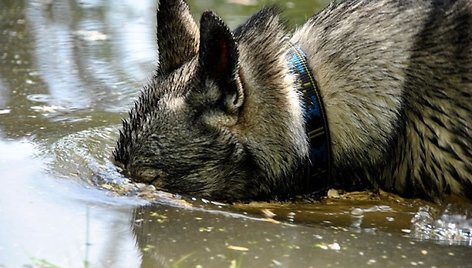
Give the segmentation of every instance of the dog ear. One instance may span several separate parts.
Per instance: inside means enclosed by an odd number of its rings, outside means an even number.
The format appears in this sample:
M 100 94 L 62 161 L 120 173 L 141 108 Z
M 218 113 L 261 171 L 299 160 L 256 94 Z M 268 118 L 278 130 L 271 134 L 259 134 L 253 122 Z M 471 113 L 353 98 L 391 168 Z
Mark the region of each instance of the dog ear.
M 157 17 L 157 39 L 159 54 L 158 74 L 167 74 L 179 67 L 184 63 L 188 61 L 192 58 L 197 55 L 199 44 L 199 29 L 191 15 L 187 4 L 182 0 L 160 0 L 158 6 L 156 17 Z
M 238 73 L 238 68 L 239 54 L 236 42 L 232 33 L 228 27 L 218 15 L 211 11 L 203 12 L 200 23 L 200 38 L 199 61 L 199 67 L 205 79 L 208 79 L 216 83 L 223 96 L 224 104 L 229 111 L 234 110 L 239 108 L 242 104 L 243 92 Z

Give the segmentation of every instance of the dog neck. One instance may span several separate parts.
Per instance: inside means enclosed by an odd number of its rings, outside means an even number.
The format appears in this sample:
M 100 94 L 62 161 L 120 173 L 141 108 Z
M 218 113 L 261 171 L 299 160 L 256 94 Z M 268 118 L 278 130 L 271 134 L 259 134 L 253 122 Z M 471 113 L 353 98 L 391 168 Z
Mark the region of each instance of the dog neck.
M 331 171 L 331 144 L 327 119 L 320 93 L 318 85 L 308 65 L 305 53 L 296 45 L 291 44 L 287 56 L 290 72 L 296 76 L 295 83 L 299 92 L 302 105 L 304 112 L 305 125 L 306 131 L 310 145 L 309 156 L 306 173 L 307 185 L 312 190 L 319 190 L 319 186 L 325 186 L 330 181 Z

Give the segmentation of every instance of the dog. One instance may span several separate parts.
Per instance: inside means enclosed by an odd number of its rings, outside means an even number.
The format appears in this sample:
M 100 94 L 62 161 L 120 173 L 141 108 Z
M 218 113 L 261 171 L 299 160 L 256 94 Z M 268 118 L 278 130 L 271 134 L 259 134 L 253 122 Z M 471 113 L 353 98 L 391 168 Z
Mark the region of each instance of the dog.
M 272 7 L 264 8 L 233 31 L 212 11 L 203 12 L 198 27 L 190 13 L 187 4 L 181 0 L 160 0 L 157 13 L 157 39 L 159 54 L 158 68 L 142 92 L 123 124 L 113 155 L 116 162 L 132 180 L 151 184 L 167 191 L 217 200 L 236 201 L 282 199 L 322 192 L 331 187 L 343 187 L 347 189 L 381 189 L 405 197 L 441 200 L 448 195 L 472 200 L 472 148 L 471 133 L 472 109 L 472 0 L 349 0 L 333 3 L 292 32 L 286 31 L 279 9 Z

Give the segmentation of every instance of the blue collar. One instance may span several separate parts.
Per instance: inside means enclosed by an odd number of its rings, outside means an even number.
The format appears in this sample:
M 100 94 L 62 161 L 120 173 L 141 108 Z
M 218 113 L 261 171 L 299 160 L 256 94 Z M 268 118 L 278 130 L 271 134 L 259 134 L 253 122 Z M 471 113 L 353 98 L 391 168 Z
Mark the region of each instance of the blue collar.
M 291 47 L 287 55 L 290 72 L 296 76 L 296 83 L 304 110 L 305 127 L 310 144 L 309 158 L 305 172 L 306 182 L 306 192 L 310 192 L 318 190 L 327 186 L 330 180 L 331 174 L 331 144 L 327 119 L 320 93 L 318 85 L 308 65 L 307 58 L 305 54 L 298 45 L 289 44 Z

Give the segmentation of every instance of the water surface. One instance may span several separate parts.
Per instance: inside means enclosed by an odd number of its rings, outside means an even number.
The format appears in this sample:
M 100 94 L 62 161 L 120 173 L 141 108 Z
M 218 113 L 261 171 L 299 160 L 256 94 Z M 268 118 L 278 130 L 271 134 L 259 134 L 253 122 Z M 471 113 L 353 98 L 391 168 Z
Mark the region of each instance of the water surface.
M 142 185 L 130 186 L 109 160 L 121 121 L 155 66 L 155 0 L 111 1 L 89 0 L 76 1 L 56 0 L 0 0 L 0 180 L 0 267 L 199 267 L 366 267 L 471 267 L 470 208 L 439 206 L 416 200 L 405 200 L 386 194 L 370 197 L 368 193 L 353 194 L 343 199 L 328 199 L 320 202 L 260 203 L 227 205 L 163 193 L 156 193 Z M 196 16 L 207 9 L 216 10 L 233 28 L 266 3 L 248 0 L 216 1 L 189 1 Z M 324 1 L 276 1 L 285 9 L 291 25 L 298 25 L 328 2 Z M 457 233 L 445 232 L 442 223 L 453 224 Z

